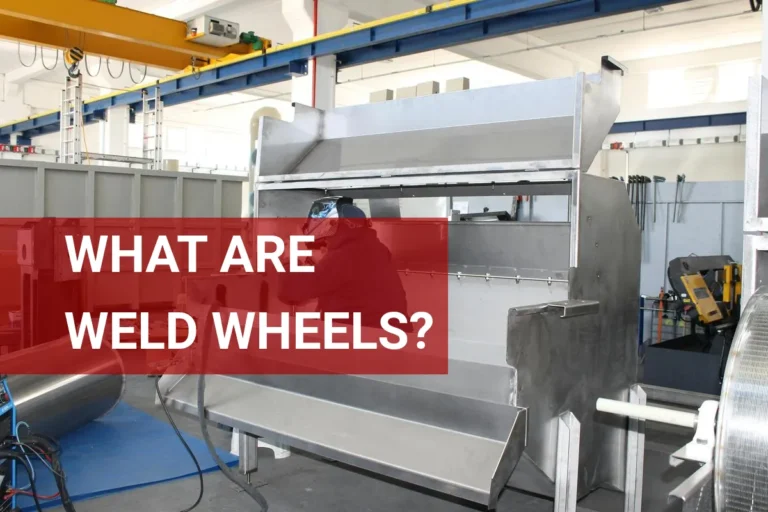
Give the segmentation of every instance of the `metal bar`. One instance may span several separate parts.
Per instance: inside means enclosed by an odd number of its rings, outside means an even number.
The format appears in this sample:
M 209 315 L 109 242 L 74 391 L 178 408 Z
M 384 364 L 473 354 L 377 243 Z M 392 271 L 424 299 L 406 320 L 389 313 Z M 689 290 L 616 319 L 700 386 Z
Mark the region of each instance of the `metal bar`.
M 502 276 L 489 274 L 476 274 L 457 272 L 441 272 L 415 271 L 406 269 L 397 271 L 406 275 L 411 274 L 415 274 L 435 276 L 450 276 L 457 277 L 457 279 L 468 278 L 481 278 L 489 281 L 493 279 L 508 280 L 513 280 L 517 282 L 525 281 L 538 282 L 545 282 L 550 285 L 553 283 L 568 283 L 568 279 L 559 279 L 550 277 L 544 278 L 517 276 Z
M 239 459 L 238 468 L 241 473 L 246 476 L 248 483 L 251 483 L 251 473 L 258 471 L 258 437 L 248 433 L 238 431 L 238 447 Z
M 554 508 L 555 512 L 575 512 L 577 503 L 580 430 L 580 423 L 572 412 L 567 411 L 558 418 L 558 429 L 557 462 L 555 484 L 555 503 Z
M 271 49 L 263 54 L 238 57 L 228 61 L 205 67 L 198 71 L 178 74 L 160 81 L 161 93 L 166 106 L 291 79 L 290 64 L 325 55 L 336 55 L 340 68 L 486 39 L 543 28 L 557 24 L 577 22 L 598 17 L 651 8 L 676 3 L 680 0 L 604 0 L 598 3 L 591 0 L 576 0 L 566 3 L 556 0 L 481 0 L 473 3 L 423 10 L 424 14 L 382 24 L 366 25 L 309 40 Z M 0 126 L 0 136 L 19 132 L 38 135 L 57 131 L 59 112 L 50 112 L 40 116 Z M 115 106 L 140 103 L 141 88 L 137 87 L 108 97 L 95 99 L 87 103 L 85 108 L 86 122 L 90 122 L 89 115 Z
M 630 417 L 627 439 L 627 448 L 625 492 L 625 512 L 641 512 L 642 500 L 643 476 L 645 437 L 645 422 Z M 629 391 L 629 399 L 630 403 L 641 406 L 646 404 L 646 394 L 643 387 L 634 384 Z
M 719 396 L 656 386 L 650 385 L 643 385 L 643 388 L 647 394 L 647 399 L 650 401 L 682 406 L 697 409 L 706 401 L 711 400 L 719 401 Z
M 96 153 L 86 153 L 82 155 L 87 160 L 93 160 L 115 162 L 143 165 L 144 164 L 151 163 L 151 159 L 119 155 Z

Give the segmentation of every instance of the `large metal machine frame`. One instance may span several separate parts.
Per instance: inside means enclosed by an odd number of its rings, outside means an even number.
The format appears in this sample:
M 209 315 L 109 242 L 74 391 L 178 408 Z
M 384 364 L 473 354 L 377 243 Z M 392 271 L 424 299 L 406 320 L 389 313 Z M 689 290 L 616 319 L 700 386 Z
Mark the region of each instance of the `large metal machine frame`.
M 556 511 L 575 511 L 576 501 L 600 485 L 627 491 L 626 510 L 640 511 L 643 438 L 642 424 L 596 413 L 595 402 L 600 396 L 644 404 L 644 393 L 637 385 L 636 335 L 641 238 L 622 183 L 585 174 L 618 114 L 622 67 L 608 57 L 603 59 L 601 73 L 324 111 L 297 105 L 293 123 L 262 117 L 253 187 L 257 217 L 302 217 L 313 200 L 324 195 L 344 195 L 369 202 L 372 216 L 399 217 L 401 199 L 460 196 L 569 195 L 569 223 L 449 222 L 449 339 L 449 373 L 435 376 L 208 376 L 205 414 L 209 420 L 238 429 L 245 436 L 259 436 L 494 508 L 505 485 L 553 497 Z M 160 382 L 170 406 L 197 415 L 196 378 L 168 375 Z M 237 308 L 238 276 L 188 280 L 187 303 L 209 295 L 208 287 L 227 284 L 228 307 Z M 403 286 L 427 286 L 431 276 L 404 275 Z M 448 215 L 434 210 L 424 216 Z

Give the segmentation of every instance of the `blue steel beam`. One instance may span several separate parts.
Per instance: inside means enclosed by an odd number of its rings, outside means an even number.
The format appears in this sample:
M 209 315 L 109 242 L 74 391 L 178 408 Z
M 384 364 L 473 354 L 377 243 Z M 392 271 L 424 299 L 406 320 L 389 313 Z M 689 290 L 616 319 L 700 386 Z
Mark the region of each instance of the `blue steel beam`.
M 560 25 L 629 12 L 654 8 L 680 2 L 686 0 L 575 0 L 561 4 L 529 10 L 515 14 L 498 15 L 480 22 L 470 23 L 448 30 L 439 30 L 363 47 L 336 54 L 341 68 L 353 66 L 457 45 Z M 416 18 L 411 21 L 415 24 L 427 21 Z M 476 4 L 469 4 L 469 9 Z
M 438 10 L 425 14 L 363 29 L 315 39 L 303 44 L 293 45 L 257 56 L 240 59 L 208 68 L 197 74 L 180 75 L 159 83 L 164 105 L 169 106 L 216 95 L 255 87 L 290 79 L 296 65 L 306 72 L 306 62 L 311 58 L 335 54 L 341 68 L 515 33 L 637 10 L 652 8 L 682 1 L 677 0 L 480 0 L 475 2 Z M 14 123 L 0 127 L 0 136 L 15 133 L 31 136 L 59 131 L 59 112 L 54 112 L 43 116 Z M 141 90 L 133 90 L 84 104 L 86 122 L 92 121 L 95 115 L 115 106 L 130 105 L 135 109 L 141 109 Z M 144 88 L 154 89 L 154 84 Z

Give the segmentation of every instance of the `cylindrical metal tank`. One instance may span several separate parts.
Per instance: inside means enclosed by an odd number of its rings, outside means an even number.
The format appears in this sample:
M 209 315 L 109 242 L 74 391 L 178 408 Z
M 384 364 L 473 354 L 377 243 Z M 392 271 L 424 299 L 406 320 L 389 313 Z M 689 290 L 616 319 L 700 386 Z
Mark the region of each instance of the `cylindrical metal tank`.
M 101 417 L 114 408 L 121 398 L 124 388 L 125 377 L 121 374 L 117 375 L 82 375 L 16 375 L 8 377 L 8 386 L 16 404 L 18 420 L 26 422 L 35 433 L 57 438 L 79 428 L 92 421 Z
M 103 416 L 114 408 L 121 398 L 125 387 L 125 378 L 122 363 L 117 353 L 107 350 L 89 354 L 72 362 L 71 375 L 37 375 L 19 374 L 20 369 L 26 370 L 45 357 L 61 357 L 61 351 L 69 342 L 68 338 L 55 341 L 10 354 L 0 359 L 0 371 L 8 374 L 8 386 L 17 409 L 17 420 L 26 422 L 34 433 L 46 435 L 57 438 Z

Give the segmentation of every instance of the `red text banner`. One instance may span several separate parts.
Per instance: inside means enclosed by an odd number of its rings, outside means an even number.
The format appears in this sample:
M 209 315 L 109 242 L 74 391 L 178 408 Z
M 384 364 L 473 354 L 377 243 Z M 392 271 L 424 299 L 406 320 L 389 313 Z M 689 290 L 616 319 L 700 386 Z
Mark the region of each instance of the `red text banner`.
M 307 232 L 305 219 L 0 219 L 0 328 L 1 372 L 9 374 L 82 373 L 274 374 L 321 373 L 377 374 L 438 374 L 447 372 L 448 341 L 448 254 L 447 221 L 440 219 L 327 219 L 333 229 L 322 229 L 322 239 Z

